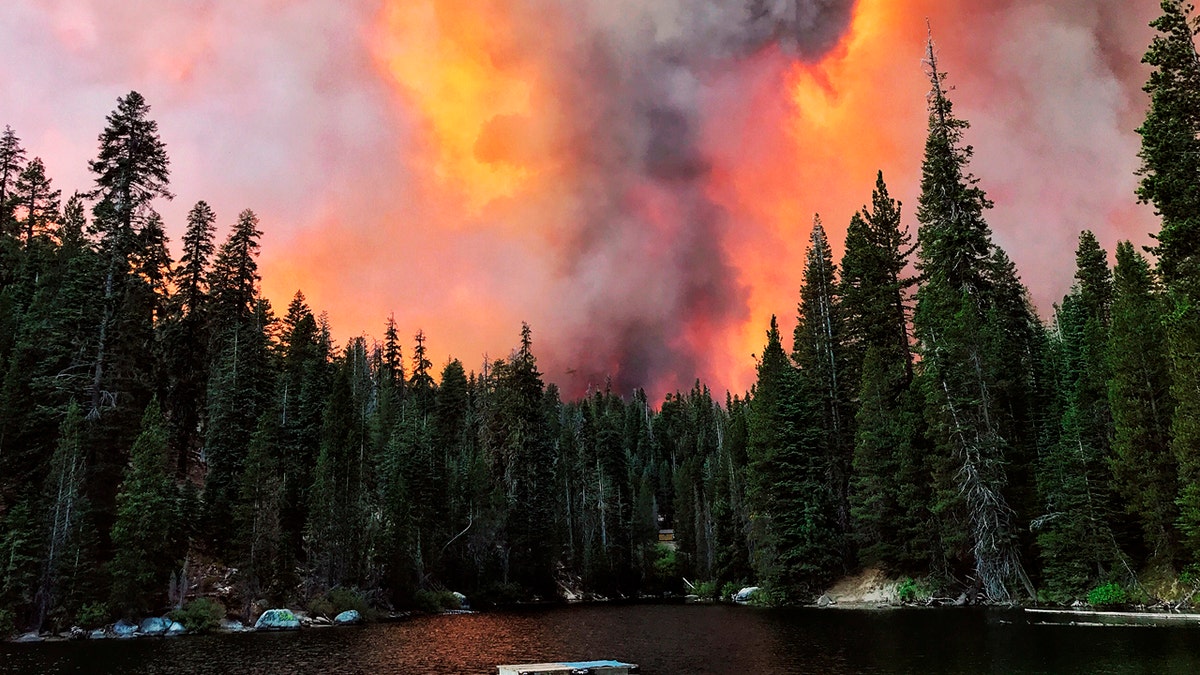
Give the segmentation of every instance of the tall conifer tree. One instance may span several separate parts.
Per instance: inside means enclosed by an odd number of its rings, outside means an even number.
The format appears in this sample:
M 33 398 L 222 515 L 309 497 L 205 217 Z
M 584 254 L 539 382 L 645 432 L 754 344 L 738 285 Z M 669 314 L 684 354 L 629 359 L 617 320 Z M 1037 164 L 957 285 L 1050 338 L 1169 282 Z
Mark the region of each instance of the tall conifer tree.
M 1123 501 L 1126 510 L 1137 518 L 1152 559 L 1171 563 L 1178 552 L 1179 535 L 1176 526 L 1177 517 L 1178 461 L 1170 448 L 1171 426 L 1175 406 L 1171 391 L 1170 366 L 1165 328 L 1161 320 L 1167 302 L 1155 281 L 1149 264 L 1127 240 L 1117 245 L 1109 361 L 1112 377 L 1107 386 L 1114 425 L 1112 465 L 1116 491 Z
M 941 524 L 940 533 L 953 572 L 957 564 L 968 563 L 970 568 L 957 570 L 973 577 L 986 597 L 994 601 L 1008 600 L 1016 583 L 1033 593 L 1021 561 L 1020 518 L 1010 503 L 1010 474 L 1033 454 L 1019 442 L 1029 420 L 1012 417 L 1014 407 L 1028 391 L 1030 348 L 1027 335 L 1034 321 L 1010 261 L 994 245 L 983 213 L 992 205 L 966 168 L 973 150 L 961 141 L 968 122 L 955 117 L 930 39 L 926 58 L 932 87 L 929 97 L 929 128 L 922 171 L 921 194 L 917 215 L 920 223 L 918 265 L 923 280 L 914 317 L 914 327 L 922 357 L 922 377 L 927 399 L 926 412 L 938 449 L 934 457 L 936 489 L 934 511 Z
M 35 234 L 47 234 L 50 224 L 59 218 L 61 190 L 53 188 L 51 179 L 46 175 L 44 163 L 39 156 L 31 160 L 18 177 L 14 186 L 13 201 L 22 210 L 25 219 L 22 228 L 27 247 L 32 245 Z
M 912 393 L 913 365 L 908 326 L 908 290 L 916 281 L 903 276 L 914 248 L 907 230 L 902 226 L 900 204 L 890 197 L 880 171 L 872 196 L 872 205 L 854 216 L 848 226 L 840 286 L 847 329 L 847 346 L 861 376 L 855 384 L 857 403 L 851 495 L 853 529 L 861 562 L 913 573 L 927 568 L 932 555 L 928 507 L 929 482 L 919 404 Z
M 1076 256 L 1076 284 L 1063 302 L 1057 314 L 1060 380 L 1061 415 L 1059 440 L 1042 455 L 1036 481 L 1047 512 L 1034 522 L 1043 561 L 1043 578 L 1050 598 L 1063 601 L 1078 599 L 1125 561 L 1112 528 L 1114 514 L 1110 486 L 1110 442 L 1112 422 L 1108 399 L 1108 341 L 1113 291 L 1111 274 L 1105 254 L 1090 230 L 1081 233 Z
M 849 483 L 853 452 L 854 424 L 851 402 L 858 365 L 849 358 L 846 332 L 831 247 L 818 215 L 814 220 L 806 255 L 797 326 L 795 330 L 792 357 L 808 387 L 821 401 L 820 440 L 829 482 L 832 489 L 836 521 L 840 536 L 845 536 L 850 530 Z M 847 546 L 843 543 L 838 546 L 846 562 L 850 562 Z
M 1150 25 L 1158 31 L 1143 59 L 1153 70 L 1144 88 L 1151 100 L 1146 119 L 1138 131 L 1142 137 L 1139 200 L 1153 204 L 1162 221 L 1157 243 L 1158 270 L 1172 304 L 1167 323 L 1171 362 L 1172 390 L 1177 405 L 1172 425 L 1172 449 L 1179 462 L 1179 525 L 1189 557 L 1200 562 L 1200 55 L 1195 51 L 1193 5 L 1183 0 L 1161 0 L 1162 15 Z

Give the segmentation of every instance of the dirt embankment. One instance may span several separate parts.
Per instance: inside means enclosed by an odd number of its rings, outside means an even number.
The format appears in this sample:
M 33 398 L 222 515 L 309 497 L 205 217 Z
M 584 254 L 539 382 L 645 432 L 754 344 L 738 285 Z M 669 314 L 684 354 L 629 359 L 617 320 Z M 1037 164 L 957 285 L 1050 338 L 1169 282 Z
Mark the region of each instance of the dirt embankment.
M 900 584 L 900 579 L 890 578 L 877 568 L 868 568 L 857 574 L 840 579 L 824 593 L 836 606 L 851 607 L 873 607 L 898 604 L 897 589 Z

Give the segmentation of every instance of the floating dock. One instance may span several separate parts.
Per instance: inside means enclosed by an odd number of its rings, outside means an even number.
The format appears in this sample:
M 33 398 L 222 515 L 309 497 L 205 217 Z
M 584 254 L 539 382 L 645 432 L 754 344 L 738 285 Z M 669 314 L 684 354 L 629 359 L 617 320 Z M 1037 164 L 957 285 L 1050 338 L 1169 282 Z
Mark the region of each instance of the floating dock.
M 624 663 L 612 660 L 589 661 L 504 665 L 498 666 L 498 675 L 631 675 L 640 673 L 639 667 L 635 664 Z
M 1025 608 L 1024 612 L 1030 623 L 1037 625 L 1125 626 L 1199 625 L 1200 625 L 1200 614 L 1194 613 L 1137 612 L 1119 611 L 1085 610 Z

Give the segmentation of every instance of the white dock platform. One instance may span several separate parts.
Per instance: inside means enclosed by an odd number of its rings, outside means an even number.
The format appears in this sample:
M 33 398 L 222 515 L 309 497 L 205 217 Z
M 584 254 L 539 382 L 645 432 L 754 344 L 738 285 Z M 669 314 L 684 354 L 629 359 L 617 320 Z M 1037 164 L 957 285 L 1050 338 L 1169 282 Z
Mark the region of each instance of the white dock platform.
M 641 672 L 636 664 L 624 663 L 612 660 L 544 663 L 509 665 L 498 665 L 498 675 L 633 675 Z

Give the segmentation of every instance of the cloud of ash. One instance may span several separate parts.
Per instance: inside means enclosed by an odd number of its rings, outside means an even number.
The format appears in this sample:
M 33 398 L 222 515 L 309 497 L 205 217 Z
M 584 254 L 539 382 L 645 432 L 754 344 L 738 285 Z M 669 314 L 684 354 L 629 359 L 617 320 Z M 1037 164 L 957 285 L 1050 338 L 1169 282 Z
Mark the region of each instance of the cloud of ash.
M 389 312 L 407 333 L 424 328 L 437 361 L 450 353 L 476 369 L 485 357 L 505 356 L 527 319 L 546 376 L 574 395 L 611 377 L 619 392 L 646 385 L 655 396 L 701 379 L 718 390 L 748 388 L 769 314 L 793 322 L 804 244 L 815 211 L 836 241 L 853 211 L 868 200 L 876 169 L 883 169 L 912 226 L 925 122 L 921 50 L 928 16 L 977 154 L 972 166 L 997 206 L 988 218 L 1045 312 L 1071 283 L 1071 255 L 1079 229 L 1092 228 L 1110 249 L 1119 237 L 1145 244 L 1154 219 L 1132 196 L 1145 72 L 1139 64 L 1155 4 L 1107 0 L 938 0 L 421 0 L 114 3 L 97 0 L 14 0 L 0 14 L 0 36 L 12 56 L 0 75 L 0 124 L 10 124 L 65 192 L 91 186 L 86 162 L 115 99 L 134 88 L 146 95 L 172 158 L 174 202 L 159 205 L 177 242 L 192 203 L 207 199 L 227 227 L 242 208 L 254 208 L 263 222 L 263 290 L 279 308 L 302 288 L 315 310 L 328 310 L 336 335 L 379 334 Z

